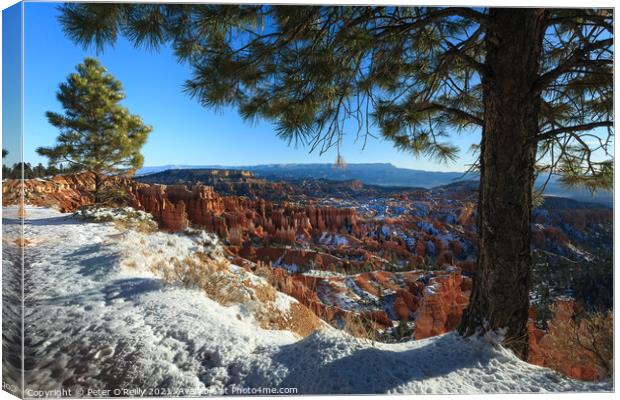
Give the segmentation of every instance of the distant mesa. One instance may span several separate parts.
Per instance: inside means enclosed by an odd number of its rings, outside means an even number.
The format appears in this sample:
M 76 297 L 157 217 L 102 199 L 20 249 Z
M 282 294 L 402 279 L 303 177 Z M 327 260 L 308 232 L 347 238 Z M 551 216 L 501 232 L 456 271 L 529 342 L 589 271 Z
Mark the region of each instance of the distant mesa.
M 309 197 L 339 198 L 344 199 L 364 197 L 379 197 L 393 195 L 404 192 L 427 191 L 424 187 L 400 186 L 387 186 L 367 184 L 358 179 L 338 180 L 340 179 L 315 178 L 293 175 L 281 178 L 271 175 L 266 177 L 264 173 L 242 169 L 190 168 L 192 169 L 171 169 L 135 177 L 136 181 L 143 183 L 170 185 L 207 185 L 213 187 L 216 192 L 226 195 L 246 196 L 252 199 L 264 199 L 270 201 L 303 201 Z
M 146 182 L 158 180 L 163 180 L 179 182 L 204 180 L 205 181 L 210 181 L 216 179 L 227 179 L 236 180 L 248 178 L 253 178 L 254 174 L 250 170 L 234 169 L 200 168 L 174 168 L 156 172 L 151 172 L 147 174 L 137 174 L 137 179 Z M 158 182 L 162 184 L 167 182 Z
M 331 163 L 270 164 L 249 166 L 229 166 L 207 165 L 200 166 L 182 165 L 170 165 L 146 167 L 138 171 L 137 176 L 139 181 L 154 183 L 167 183 L 156 179 L 160 179 L 167 175 L 171 177 L 180 176 L 197 178 L 185 181 L 197 184 L 199 176 L 205 179 L 207 175 L 216 176 L 212 171 L 221 170 L 227 170 L 229 174 L 233 171 L 241 171 L 248 174 L 247 178 L 254 178 L 277 182 L 282 181 L 295 181 L 307 179 L 337 181 L 358 181 L 365 185 L 399 188 L 414 188 L 439 189 L 438 187 L 449 185 L 454 189 L 456 184 L 463 184 L 469 189 L 478 182 L 478 173 L 428 171 L 411 169 L 397 167 L 390 163 L 357 163 L 349 164 L 343 169 L 334 169 Z M 599 192 L 593 196 L 585 189 L 567 189 L 560 184 L 558 178 L 553 176 L 546 185 L 545 195 L 563 197 L 585 202 L 593 202 L 603 204 L 609 207 L 613 206 L 613 192 Z M 537 187 L 542 187 L 547 176 L 537 179 Z M 169 171 L 162 175 L 152 175 Z M 182 171 L 195 171 L 194 173 Z M 171 183 L 181 183 L 176 181 Z
M 390 163 L 370 163 L 348 164 L 346 168 L 333 169 L 333 164 L 327 163 L 321 164 L 316 163 L 312 164 L 272 164 L 249 166 L 227 166 L 207 165 L 201 166 L 173 165 L 146 167 L 137 172 L 136 176 L 144 176 L 169 171 L 193 170 L 198 175 L 210 174 L 215 170 L 238 170 L 250 172 L 256 177 L 271 180 L 324 179 L 338 181 L 358 181 L 368 185 L 403 187 L 418 187 L 429 188 L 451 183 L 465 178 L 470 179 L 475 179 L 476 175 L 469 174 L 465 175 L 461 172 L 446 172 L 415 170 L 397 167 Z M 185 174 L 178 172 L 170 172 L 172 174 Z

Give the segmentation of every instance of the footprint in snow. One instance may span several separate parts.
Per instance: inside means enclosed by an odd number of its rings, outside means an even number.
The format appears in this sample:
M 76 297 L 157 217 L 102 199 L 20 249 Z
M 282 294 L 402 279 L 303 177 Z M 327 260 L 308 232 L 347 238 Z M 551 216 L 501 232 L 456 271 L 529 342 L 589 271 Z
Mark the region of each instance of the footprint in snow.
M 102 359 L 109 357 L 111 357 L 114 353 L 114 349 L 110 347 L 106 347 L 98 351 L 94 356 L 94 358 L 95 360 Z

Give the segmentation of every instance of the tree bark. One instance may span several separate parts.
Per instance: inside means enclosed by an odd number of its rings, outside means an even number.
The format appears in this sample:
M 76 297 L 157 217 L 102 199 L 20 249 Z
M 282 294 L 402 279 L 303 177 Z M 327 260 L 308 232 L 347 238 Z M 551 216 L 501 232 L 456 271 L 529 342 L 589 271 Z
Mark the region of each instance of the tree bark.
M 95 206 L 98 208 L 101 204 L 101 191 L 102 181 L 101 176 L 99 172 L 94 172 L 95 176 L 95 183 L 94 200 Z
M 484 108 L 484 123 L 481 143 L 480 170 L 481 174 L 477 224 L 479 235 L 479 247 L 470 303 L 459 326 L 459 332 L 465 336 L 492 331 L 504 332 L 503 345 L 511 349 L 522 359 L 527 359 L 528 351 L 527 325 L 531 279 L 531 219 L 532 195 L 540 103 L 540 93 L 535 93 L 534 84 L 539 74 L 543 40 L 545 11 L 541 9 L 517 9 L 497 8 L 490 10 L 486 36 L 486 66 L 489 72 L 482 80 Z

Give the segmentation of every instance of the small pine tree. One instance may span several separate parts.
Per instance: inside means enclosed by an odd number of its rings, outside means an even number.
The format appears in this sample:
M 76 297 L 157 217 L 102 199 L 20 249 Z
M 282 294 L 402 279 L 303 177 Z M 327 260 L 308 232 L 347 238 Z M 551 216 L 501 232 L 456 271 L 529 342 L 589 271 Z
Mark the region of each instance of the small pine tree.
M 4 159 L 3 161 L 2 170 L 2 178 L 3 180 L 9 178 L 10 168 L 8 168 L 4 163 Z M 3 148 L 2 151 L 2 159 L 3 159 L 9 154 L 7 150 Z
M 49 175 L 54 176 L 59 174 L 61 170 L 55 165 L 49 165 L 47 169 L 47 175 Z
M 121 83 L 117 80 L 95 59 L 87 58 L 76 67 L 77 72 L 70 74 L 65 82 L 60 84 L 57 98 L 65 110 L 64 114 L 46 112 L 49 122 L 60 130 L 56 145 L 52 147 L 41 147 L 36 150 L 39 154 L 48 157 L 51 165 L 66 163 L 77 170 L 95 173 L 96 181 L 93 201 L 98 205 L 102 203 L 102 176 L 126 172 L 131 173 L 142 166 L 143 160 L 140 150 L 145 143 L 152 128 L 144 123 L 139 116 L 130 114 L 119 102 L 125 97 Z
M 403 318 L 401 318 L 398 325 L 396 329 L 396 337 L 399 341 L 400 340 L 410 335 L 410 332 L 409 327 L 407 323 L 407 319 Z
M 34 174 L 30 163 L 18 162 L 13 165 L 12 172 L 10 178 L 15 179 L 22 179 L 22 170 L 23 172 L 23 179 L 30 179 L 34 177 Z
M 43 164 L 40 163 L 34 167 L 33 170 L 33 175 L 38 178 L 43 177 L 47 175 L 47 171 Z

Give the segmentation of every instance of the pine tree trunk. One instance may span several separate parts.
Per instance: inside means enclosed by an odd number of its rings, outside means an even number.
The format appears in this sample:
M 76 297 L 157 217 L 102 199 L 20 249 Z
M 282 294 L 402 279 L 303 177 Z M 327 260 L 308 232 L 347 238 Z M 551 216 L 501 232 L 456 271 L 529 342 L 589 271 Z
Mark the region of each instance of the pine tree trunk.
M 102 180 L 99 172 L 95 172 L 95 183 L 94 200 L 95 206 L 98 208 L 100 206 L 101 200 L 101 192 Z
M 459 330 L 464 336 L 480 332 L 505 330 L 504 345 L 513 350 L 521 359 L 526 359 L 528 350 L 527 324 L 531 275 L 531 220 L 532 194 L 540 102 L 540 96 L 533 92 L 533 85 L 539 72 L 544 28 L 544 9 L 516 9 L 498 8 L 490 10 L 486 44 L 486 66 L 490 72 L 482 81 L 485 112 L 481 148 L 481 173 L 478 214 L 479 249 L 470 304 L 463 317 Z

